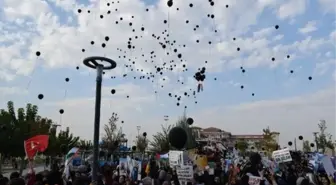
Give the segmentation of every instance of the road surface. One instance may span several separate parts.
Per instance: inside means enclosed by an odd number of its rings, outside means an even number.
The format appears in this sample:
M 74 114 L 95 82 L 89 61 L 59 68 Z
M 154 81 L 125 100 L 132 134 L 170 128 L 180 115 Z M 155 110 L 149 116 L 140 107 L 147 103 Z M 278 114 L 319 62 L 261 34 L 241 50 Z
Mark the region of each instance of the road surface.
M 37 173 L 38 173 L 45 170 L 45 167 L 43 166 L 38 166 L 34 168 L 36 174 Z M 10 174 L 15 171 L 19 171 L 17 170 L 13 170 L 11 171 L 7 171 L 2 175 L 9 178 Z M 23 176 L 27 174 L 29 170 L 30 169 L 24 169 L 22 174 Z

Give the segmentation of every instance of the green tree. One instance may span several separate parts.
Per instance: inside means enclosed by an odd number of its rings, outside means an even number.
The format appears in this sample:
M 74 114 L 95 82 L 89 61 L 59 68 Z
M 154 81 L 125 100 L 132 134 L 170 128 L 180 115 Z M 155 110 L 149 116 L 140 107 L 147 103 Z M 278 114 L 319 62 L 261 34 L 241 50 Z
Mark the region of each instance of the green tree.
M 142 136 L 138 135 L 140 136 L 137 136 L 136 143 L 136 147 L 137 151 L 141 152 L 141 153 L 145 152 L 146 148 L 147 149 L 149 141 L 148 141 L 147 137 Z
M 246 153 L 247 149 L 249 148 L 249 144 L 244 140 L 240 139 L 242 140 L 238 140 L 236 144 L 237 145 L 237 149 L 242 153 Z
M 70 132 L 70 128 L 68 127 L 67 126 L 65 130 L 60 130 L 58 134 L 56 134 L 56 130 L 57 126 L 55 125 L 53 125 L 50 130 L 49 133 L 49 144 L 48 148 L 45 152 L 45 155 L 53 157 L 65 155 L 70 149 L 78 145 L 79 137 L 75 136 Z
M 326 132 L 327 127 L 326 122 L 325 120 L 320 120 L 319 124 L 318 122 L 318 127 L 320 131 L 316 136 L 316 141 L 318 149 L 322 150 L 322 154 L 323 153 L 325 152 L 327 148 L 334 149 L 335 147 L 332 140 L 332 136 L 331 134 Z
M 119 120 L 118 114 L 113 112 L 109 120 L 108 124 L 106 124 L 104 125 L 104 129 L 105 133 L 102 139 L 103 142 L 102 147 L 107 150 L 108 150 L 109 153 L 112 153 L 117 149 L 121 142 L 125 140 L 125 134 L 122 133 L 122 130 L 117 127 L 117 123 Z
M 67 128 L 65 130 L 61 130 L 58 135 L 57 139 L 57 143 L 60 149 L 61 154 L 65 154 L 71 149 L 74 147 L 76 147 L 78 142 L 80 138 L 79 137 L 75 137 L 70 131 L 69 127 L 65 127 Z
M 169 136 L 169 132 L 173 126 L 169 125 L 167 127 L 161 126 L 162 128 L 161 132 L 157 132 L 157 133 L 153 135 L 153 138 L 151 142 L 150 140 L 150 148 L 153 152 L 158 153 L 167 153 L 170 149 Z
M 308 140 L 304 140 L 306 141 L 303 141 L 303 151 L 306 152 L 311 152 L 310 142 Z
M 274 133 L 272 132 L 271 131 L 269 127 L 268 127 L 264 129 L 263 130 L 263 139 L 260 143 L 260 145 L 263 149 L 264 147 L 265 152 L 267 152 L 269 154 L 273 152 L 273 151 L 277 149 L 278 143 L 277 144 L 274 138 Z
M 187 141 L 184 147 L 184 148 L 188 149 L 192 149 L 196 147 L 197 144 L 196 143 L 195 136 L 193 131 L 187 122 L 187 118 L 186 115 L 183 115 L 183 116 L 179 118 L 176 124 L 176 126 L 182 127 L 185 131 L 187 134 Z
M 88 151 L 93 149 L 93 144 L 91 140 L 80 140 L 77 145 L 78 145 L 78 146 L 81 150 Z
M 18 108 L 16 112 L 13 101 L 10 101 L 7 104 L 7 110 L 0 110 L 1 137 L 0 142 L 0 152 L 3 156 L 7 156 L 20 157 L 21 159 L 20 172 L 22 172 L 25 163 L 24 159 L 25 153 L 23 145 L 23 141 L 28 139 L 34 136 L 42 134 L 48 134 L 53 121 L 47 118 L 43 118 L 38 115 L 38 108 L 36 105 L 28 104 L 26 105 L 26 109 L 22 108 Z

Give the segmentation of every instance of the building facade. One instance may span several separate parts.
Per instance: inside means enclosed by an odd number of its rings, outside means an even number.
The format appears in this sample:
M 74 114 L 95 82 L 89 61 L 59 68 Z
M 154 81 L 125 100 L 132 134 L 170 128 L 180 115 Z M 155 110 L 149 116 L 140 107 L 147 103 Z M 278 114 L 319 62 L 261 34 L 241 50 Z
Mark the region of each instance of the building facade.
M 258 135 L 234 135 L 229 132 L 213 127 L 205 128 L 203 129 L 199 127 L 192 127 L 192 129 L 195 135 L 196 139 L 196 141 L 203 142 L 220 142 L 224 144 L 229 147 L 234 147 L 237 141 L 243 140 L 247 142 L 248 143 L 250 148 L 256 148 L 256 143 L 257 143 L 261 142 L 264 138 L 262 134 Z M 280 134 L 279 132 L 272 132 L 275 141 L 278 143 Z

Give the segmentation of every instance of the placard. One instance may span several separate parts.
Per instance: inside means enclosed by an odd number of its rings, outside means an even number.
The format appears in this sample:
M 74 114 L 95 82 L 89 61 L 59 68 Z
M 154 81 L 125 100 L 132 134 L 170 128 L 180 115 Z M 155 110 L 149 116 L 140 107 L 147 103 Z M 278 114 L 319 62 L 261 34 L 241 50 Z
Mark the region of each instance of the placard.
M 261 177 L 253 176 L 249 176 L 249 179 L 248 184 L 251 185 L 259 185 L 261 180 L 263 179 Z
M 325 170 L 329 177 L 331 175 L 332 177 L 333 175 L 335 171 L 335 170 L 331 161 L 331 158 L 327 156 L 324 156 L 321 161 Z
M 179 165 L 183 165 L 183 151 L 178 151 L 170 150 L 168 154 L 169 163 L 170 167 L 179 166 Z
M 193 166 L 191 165 L 182 165 L 184 166 L 180 166 L 176 167 L 176 171 L 179 181 L 189 181 L 193 179 Z
M 278 150 L 273 152 L 272 155 L 272 156 L 276 163 L 283 163 L 292 161 L 292 156 L 291 158 L 290 152 L 288 148 L 280 150 Z

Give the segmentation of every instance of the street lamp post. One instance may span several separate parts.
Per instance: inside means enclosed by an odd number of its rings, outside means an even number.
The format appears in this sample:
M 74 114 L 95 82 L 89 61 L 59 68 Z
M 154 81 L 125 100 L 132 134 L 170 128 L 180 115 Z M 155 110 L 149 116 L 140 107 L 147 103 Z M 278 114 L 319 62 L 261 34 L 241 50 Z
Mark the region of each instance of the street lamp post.
M 116 62 L 106 57 L 93 56 L 91 57 L 85 58 L 83 61 L 84 65 L 91 68 L 96 69 L 97 74 L 96 79 L 96 88 L 95 109 L 94 126 L 93 147 L 94 147 L 93 156 L 92 180 L 93 184 L 97 184 L 98 180 L 98 170 L 99 164 L 98 166 L 99 148 L 99 134 L 100 120 L 101 98 L 101 94 L 102 78 L 103 70 L 109 70 L 113 69 L 117 66 Z M 106 62 L 110 64 L 106 66 L 100 64 L 96 61 L 99 60 L 102 62 Z
M 166 114 L 164 117 L 165 125 L 165 127 L 168 128 L 167 121 L 168 123 L 169 118 L 168 114 L 167 116 Z
M 319 151 L 319 147 L 317 137 L 318 132 L 313 132 L 314 136 L 314 138 L 316 146 L 316 151 L 318 152 Z
M 138 138 L 139 140 L 139 134 L 141 127 L 142 126 L 137 126 Z

